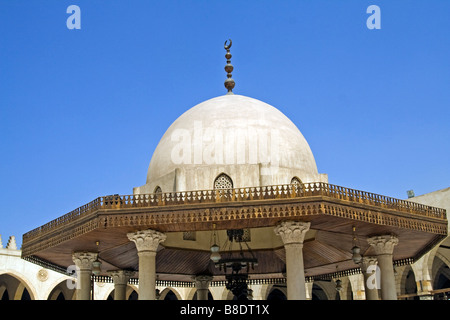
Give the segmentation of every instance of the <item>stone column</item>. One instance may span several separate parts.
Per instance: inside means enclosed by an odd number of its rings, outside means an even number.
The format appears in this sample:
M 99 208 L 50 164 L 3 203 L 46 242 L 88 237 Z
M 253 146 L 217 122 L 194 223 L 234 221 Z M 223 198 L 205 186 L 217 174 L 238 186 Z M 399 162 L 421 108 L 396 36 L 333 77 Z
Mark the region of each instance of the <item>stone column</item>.
M 312 300 L 312 291 L 314 283 L 311 281 L 312 282 L 308 282 L 305 284 L 306 294 L 306 299 L 308 300 Z
M 195 286 L 197 290 L 197 300 L 208 300 L 209 285 L 213 278 L 212 276 L 206 275 L 199 275 L 194 277 L 195 285 Z
M 129 279 L 134 275 L 134 271 L 122 270 L 118 270 L 114 271 L 109 271 L 108 273 L 110 277 L 112 277 L 114 284 L 114 300 L 126 300 L 126 290 L 128 282 Z
M 394 246 L 398 244 L 398 238 L 393 235 L 382 235 L 380 236 L 375 236 L 368 239 L 368 243 L 374 248 L 378 261 L 378 265 L 380 269 L 380 278 L 381 300 L 397 300 L 397 294 L 396 289 L 394 272 L 393 265 L 393 254 Z
M 98 254 L 90 252 L 74 252 L 72 255 L 72 259 L 75 264 L 77 268 L 77 290 L 76 294 L 77 300 L 91 300 L 91 284 L 92 264 L 97 258 Z
M 286 268 L 287 290 L 287 296 L 288 300 L 306 300 L 306 294 L 304 270 L 303 254 L 302 251 L 304 238 L 306 233 L 310 227 L 310 222 L 290 221 L 286 221 L 279 224 L 275 229 L 275 233 L 281 237 L 284 244 L 286 255 Z
M 432 290 L 432 283 L 431 278 L 430 271 L 428 267 L 428 263 L 430 256 L 430 252 L 429 252 L 423 256 L 417 261 L 414 262 L 411 266 L 412 270 L 413 270 L 416 281 L 417 291 L 418 295 L 429 295 Z
M 156 300 L 156 252 L 158 245 L 166 239 L 166 235 L 160 232 L 153 230 L 144 230 L 126 234 L 128 235 L 129 240 L 134 242 L 138 251 L 139 261 L 139 300 Z
M 348 275 L 348 279 L 351 287 L 353 300 L 364 300 L 365 298 L 365 286 L 363 282 L 364 282 L 364 276 L 360 274 L 355 274 L 351 275 Z
M 361 272 L 363 273 L 364 279 L 364 284 L 366 300 L 379 300 L 378 293 L 378 288 L 380 284 L 377 282 L 378 276 L 376 273 L 377 266 L 377 258 L 372 256 L 367 257 L 363 257 L 360 264 L 361 268 Z M 373 270 L 374 272 L 370 271 Z

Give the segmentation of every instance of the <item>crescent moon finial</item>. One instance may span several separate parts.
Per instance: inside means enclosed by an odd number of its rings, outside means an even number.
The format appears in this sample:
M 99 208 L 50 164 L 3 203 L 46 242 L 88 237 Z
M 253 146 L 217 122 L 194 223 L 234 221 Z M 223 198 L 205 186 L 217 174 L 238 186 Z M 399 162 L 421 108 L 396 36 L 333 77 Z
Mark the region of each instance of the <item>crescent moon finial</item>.
M 227 50 L 229 50 L 231 48 L 232 44 L 232 40 L 230 38 L 229 40 L 226 40 L 224 44 L 224 48 Z M 230 42 L 228 46 L 227 44 L 227 41 L 228 41 Z
M 232 90 L 235 86 L 235 82 L 232 78 L 232 76 L 231 72 L 232 72 L 234 67 L 231 63 L 231 59 L 232 55 L 231 56 L 230 49 L 232 44 L 232 40 L 230 38 L 228 46 L 227 43 L 228 39 L 224 44 L 224 48 L 228 51 L 227 52 L 225 56 L 227 60 L 227 63 L 225 67 L 225 71 L 227 72 L 227 78 L 224 83 L 225 86 L 228 91 L 227 95 L 231 95 L 233 94 Z

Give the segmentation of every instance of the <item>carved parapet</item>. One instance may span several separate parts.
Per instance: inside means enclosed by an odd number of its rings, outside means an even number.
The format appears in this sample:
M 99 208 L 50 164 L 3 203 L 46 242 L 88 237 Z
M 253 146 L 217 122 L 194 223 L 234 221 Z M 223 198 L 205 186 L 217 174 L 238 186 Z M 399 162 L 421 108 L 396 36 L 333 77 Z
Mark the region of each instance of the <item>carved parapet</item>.
M 292 244 L 303 244 L 304 238 L 306 233 L 310 227 L 310 222 L 292 221 L 284 221 L 279 224 L 274 230 L 275 234 L 281 237 L 283 242 L 285 245 Z
M 10 236 L 7 243 L 6 248 L 12 250 L 17 250 L 17 246 L 15 238 L 15 236 Z
M 127 236 L 129 240 L 134 242 L 138 251 L 138 253 L 143 252 L 156 252 L 158 246 L 161 242 L 165 241 L 167 236 L 163 233 L 153 230 L 149 229 L 147 230 L 143 230 L 135 232 L 128 233 Z

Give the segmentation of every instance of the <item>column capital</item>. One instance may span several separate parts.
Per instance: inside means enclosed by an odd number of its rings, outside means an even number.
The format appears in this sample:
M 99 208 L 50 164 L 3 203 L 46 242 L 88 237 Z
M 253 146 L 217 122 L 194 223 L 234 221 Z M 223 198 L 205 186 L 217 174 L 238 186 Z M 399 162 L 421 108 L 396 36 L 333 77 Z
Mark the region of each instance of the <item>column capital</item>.
M 116 270 L 112 271 L 108 271 L 108 275 L 113 279 L 114 284 L 118 284 L 118 285 L 122 284 L 123 285 L 127 285 L 128 281 L 135 273 L 134 271 L 124 270 Z
M 149 230 L 143 230 L 135 232 L 128 233 L 127 236 L 129 240 L 134 242 L 139 253 L 140 252 L 156 252 L 158 246 L 161 242 L 165 241 L 167 236 L 165 234 L 155 230 L 147 229 Z
M 370 265 L 376 265 L 377 263 L 377 257 L 375 256 L 363 256 L 360 263 L 361 268 L 364 273 Z
M 212 276 L 208 275 L 196 275 L 198 276 L 194 276 L 193 279 L 195 282 L 195 287 L 198 289 L 208 289 L 209 285 L 213 278 Z
M 91 270 L 92 268 L 92 263 L 97 259 L 98 255 L 98 253 L 96 253 L 83 251 L 81 252 L 74 252 L 72 255 L 72 259 L 76 266 L 81 270 Z
M 284 221 L 277 225 L 274 230 L 275 234 L 281 237 L 283 242 L 285 245 L 290 244 L 303 244 L 304 238 L 306 233 L 310 227 L 310 222 L 292 221 Z
M 394 246 L 398 244 L 399 241 L 397 236 L 393 235 L 382 235 L 378 236 L 375 236 L 367 239 L 369 245 L 371 245 L 374 249 L 376 254 L 379 255 L 393 254 Z

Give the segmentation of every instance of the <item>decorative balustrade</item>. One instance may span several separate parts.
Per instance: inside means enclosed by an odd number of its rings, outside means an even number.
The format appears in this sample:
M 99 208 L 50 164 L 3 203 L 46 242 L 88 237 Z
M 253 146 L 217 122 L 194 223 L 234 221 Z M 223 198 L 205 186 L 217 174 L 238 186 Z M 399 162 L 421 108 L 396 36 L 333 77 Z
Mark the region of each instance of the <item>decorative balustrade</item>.
M 82 217 L 100 210 L 113 210 L 131 208 L 147 208 L 165 206 L 175 206 L 197 204 L 209 204 L 227 202 L 243 202 L 247 201 L 302 198 L 319 196 L 390 209 L 413 214 L 442 219 L 446 219 L 446 213 L 444 209 L 429 206 L 417 203 L 339 186 L 320 182 L 314 183 L 294 184 L 227 189 L 205 190 L 146 194 L 124 195 L 112 195 L 100 197 L 50 222 L 23 235 L 23 241 L 40 236 L 50 230 L 54 230 Z
M 186 281 L 181 281 L 161 280 L 156 280 L 156 286 L 169 287 L 195 287 L 195 283 L 194 282 Z M 109 276 L 98 276 L 92 275 L 91 278 L 94 282 L 101 283 L 114 283 L 113 279 Z M 128 284 L 133 285 L 139 285 L 139 278 L 131 278 L 128 280 Z

